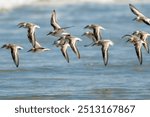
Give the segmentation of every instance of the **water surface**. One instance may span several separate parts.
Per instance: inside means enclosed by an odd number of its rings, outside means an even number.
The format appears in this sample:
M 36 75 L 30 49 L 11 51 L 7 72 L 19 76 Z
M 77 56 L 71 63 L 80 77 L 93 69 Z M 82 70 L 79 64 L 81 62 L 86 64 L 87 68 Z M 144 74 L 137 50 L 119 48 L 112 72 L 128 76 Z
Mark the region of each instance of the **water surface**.
M 4 49 L 0 49 L 0 99 L 150 99 L 150 55 L 143 49 L 143 65 L 139 65 L 135 52 L 134 47 L 121 38 L 124 34 L 131 33 L 136 30 L 150 31 L 149 26 L 131 21 L 134 17 L 127 4 L 118 5 L 112 4 L 87 4 L 76 4 L 61 6 L 27 6 L 15 9 L 8 12 L 1 13 L 0 22 L 0 44 L 1 46 L 6 43 L 15 43 L 24 47 L 24 49 L 19 51 L 20 53 L 20 64 L 19 68 L 16 68 L 11 58 L 10 52 Z M 76 26 L 66 30 L 84 40 L 77 44 L 82 58 L 78 60 L 72 51 L 68 49 L 70 60 L 70 64 L 67 63 L 61 54 L 60 50 L 52 45 L 57 38 L 45 35 L 52 29 L 50 26 L 50 14 L 53 9 L 56 9 L 59 22 L 61 26 Z M 100 24 L 107 29 L 102 32 L 103 38 L 110 39 L 114 42 L 114 46 L 110 47 L 109 63 L 107 67 L 104 66 L 100 47 L 93 47 L 85 48 L 84 45 L 89 43 L 91 41 L 81 36 L 85 30 L 82 28 L 86 25 L 92 23 Z M 27 39 L 26 29 L 18 29 L 17 24 L 22 21 L 33 22 L 39 25 L 41 28 L 36 31 L 38 40 L 43 46 L 51 49 L 51 51 L 35 54 L 26 52 L 31 48 L 31 45 Z M 137 7 L 142 10 L 143 13 L 148 15 L 150 9 L 149 4 L 144 4 L 142 5 L 136 4 Z

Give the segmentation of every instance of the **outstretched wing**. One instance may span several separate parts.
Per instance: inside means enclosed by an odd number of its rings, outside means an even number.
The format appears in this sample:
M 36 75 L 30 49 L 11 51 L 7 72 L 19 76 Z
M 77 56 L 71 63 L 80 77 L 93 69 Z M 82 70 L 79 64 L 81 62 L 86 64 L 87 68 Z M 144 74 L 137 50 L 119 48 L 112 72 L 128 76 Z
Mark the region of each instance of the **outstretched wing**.
M 19 65 L 19 60 L 18 49 L 16 47 L 12 47 L 14 48 L 11 48 L 11 52 L 12 58 L 17 68 Z
M 61 47 L 61 51 L 64 57 L 67 61 L 69 64 L 69 57 L 67 51 L 67 47 L 68 46 L 64 45 Z
M 72 41 L 74 42 L 70 43 L 70 46 L 75 54 L 76 54 L 79 59 L 80 59 L 80 54 L 78 49 L 76 45 L 76 41 Z
M 36 40 L 35 35 L 35 29 L 32 28 L 34 27 L 30 27 L 28 28 L 28 32 L 27 36 L 29 41 L 32 45 L 34 48 Z
M 129 6 L 132 12 L 136 15 L 142 17 L 146 17 L 136 8 L 134 8 L 136 7 L 131 4 L 129 4 Z
M 60 29 L 61 28 L 59 24 L 58 23 L 56 15 L 56 11 L 54 9 L 51 16 L 51 22 L 50 20 L 51 24 L 51 25 L 54 29 L 55 30 Z
M 103 45 L 101 49 L 102 50 L 102 54 L 105 67 L 108 63 L 108 48 L 104 47 Z
M 138 59 L 140 63 L 141 65 L 142 63 L 142 57 L 141 44 L 140 43 L 136 43 L 135 45 L 135 49 Z
M 149 45 L 148 40 L 145 40 L 143 44 L 144 47 L 149 54 Z

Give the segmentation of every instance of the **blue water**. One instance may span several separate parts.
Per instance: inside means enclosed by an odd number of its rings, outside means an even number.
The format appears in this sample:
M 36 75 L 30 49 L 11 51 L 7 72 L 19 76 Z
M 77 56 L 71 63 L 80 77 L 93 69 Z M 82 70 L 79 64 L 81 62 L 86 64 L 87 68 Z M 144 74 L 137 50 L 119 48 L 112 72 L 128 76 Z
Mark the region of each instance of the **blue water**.
M 11 58 L 10 51 L 4 49 L 0 49 L 0 99 L 150 99 L 150 56 L 143 48 L 143 65 L 139 65 L 133 45 L 127 43 L 121 38 L 124 34 L 131 33 L 136 30 L 142 30 L 150 32 L 150 27 L 144 24 L 140 24 L 131 20 L 135 17 L 134 16 L 129 9 L 128 4 L 119 5 L 111 4 L 90 4 L 80 4 L 60 6 L 26 6 L 19 8 L 17 8 L 11 11 L 0 13 L 0 44 L 1 46 L 6 43 L 14 43 L 23 47 L 24 49 L 19 51 L 20 57 L 20 64 L 19 68 L 16 68 Z M 62 55 L 59 49 L 52 45 L 57 38 L 45 35 L 52 29 L 50 26 L 50 14 L 53 9 L 56 9 L 59 22 L 61 26 L 76 26 L 66 30 L 76 36 L 82 38 L 82 42 L 78 43 L 78 47 L 82 58 L 79 61 L 70 48 L 68 51 L 70 59 L 70 63 L 68 64 Z M 83 29 L 84 25 L 95 23 L 102 25 L 106 30 L 101 32 L 104 39 L 110 39 L 114 42 L 114 46 L 110 47 L 109 63 L 107 67 L 104 66 L 100 47 L 91 47 L 87 48 L 83 47 L 85 44 L 89 44 L 91 42 L 86 38 L 81 36 L 86 30 Z M 38 24 L 41 28 L 36 31 L 37 37 L 42 46 L 52 49 L 50 51 L 35 54 L 26 52 L 31 48 L 31 45 L 27 39 L 26 29 L 18 29 L 17 24 L 23 21 L 32 22 Z M 136 4 L 136 7 L 142 10 L 143 13 L 149 15 L 150 8 L 148 4 Z

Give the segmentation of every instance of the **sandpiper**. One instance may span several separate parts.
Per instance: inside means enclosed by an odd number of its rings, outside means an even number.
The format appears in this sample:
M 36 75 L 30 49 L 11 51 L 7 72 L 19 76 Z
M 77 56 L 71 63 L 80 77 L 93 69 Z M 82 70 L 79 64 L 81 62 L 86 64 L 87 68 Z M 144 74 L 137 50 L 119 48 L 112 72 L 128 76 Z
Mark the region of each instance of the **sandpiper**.
M 76 55 L 77 55 L 78 59 L 80 59 L 80 54 L 76 44 L 78 40 L 79 41 L 82 41 L 82 39 L 80 39 L 80 38 L 69 35 L 66 35 L 65 39 L 66 38 L 67 41 L 68 39 L 68 42 L 71 48 Z
M 105 28 L 104 28 L 98 24 L 91 24 L 84 27 L 86 29 L 87 28 L 91 30 L 93 30 L 94 38 L 95 36 L 96 40 L 101 40 L 102 38 L 101 34 L 101 30 L 105 30 Z
M 0 48 L 4 48 L 12 50 L 11 51 L 12 58 L 17 68 L 19 65 L 19 57 L 18 50 L 24 49 L 22 47 L 14 44 L 5 44 Z
M 132 34 L 137 36 L 144 42 L 143 45 L 147 52 L 149 53 L 149 45 L 148 40 L 147 40 L 150 35 L 148 32 L 142 31 L 136 30 L 138 31 L 132 32 L 134 33 Z
M 122 38 L 129 37 L 131 37 L 133 34 L 133 36 L 137 36 L 138 38 L 139 39 L 143 41 L 143 43 L 142 43 L 147 52 L 149 53 L 149 44 L 147 39 L 150 35 L 148 32 L 142 31 L 136 30 L 138 31 L 134 31 L 131 35 L 129 34 L 124 35 Z
M 35 31 L 36 28 L 41 28 L 39 26 L 33 23 L 26 22 L 22 22 L 18 24 L 19 28 L 23 27 L 24 28 L 28 28 L 28 35 L 27 33 L 28 37 L 28 38 L 33 47 L 29 50 L 28 51 L 29 53 L 30 51 L 35 53 L 36 52 L 42 52 L 50 50 L 50 49 L 42 47 L 39 43 L 36 38 Z
M 147 17 L 140 12 L 136 7 L 131 4 L 129 4 L 129 6 L 131 10 L 137 17 L 132 20 L 135 20 L 139 22 L 142 22 L 148 25 L 150 25 L 150 18 Z
M 60 37 L 64 35 L 68 34 L 70 33 L 65 32 L 64 28 L 65 29 L 72 27 L 73 26 L 68 27 L 64 27 L 62 28 L 58 23 L 56 15 L 56 11 L 54 10 L 53 9 L 51 17 L 50 20 L 51 18 L 50 23 L 53 28 L 53 31 L 51 31 L 46 35 L 51 35 L 56 37 Z
M 97 42 L 98 47 L 99 46 L 102 46 L 101 50 L 102 52 L 103 59 L 105 67 L 108 63 L 108 59 L 109 53 L 108 55 L 108 50 L 111 44 L 112 47 L 113 43 L 112 41 L 107 39 L 104 39 Z
M 142 44 L 146 42 L 143 41 L 138 37 L 134 35 L 128 35 L 128 39 L 127 42 L 129 42 L 133 44 L 135 48 L 136 53 L 139 61 L 140 65 L 142 65 L 143 58 L 142 57 L 142 52 L 141 47 L 142 49 Z
M 69 57 L 67 52 L 67 48 L 70 47 L 70 46 L 67 41 L 66 42 L 65 36 L 60 37 L 56 42 L 55 40 L 53 45 L 56 45 L 56 47 L 59 47 L 64 57 L 69 64 Z
M 35 46 L 26 52 L 34 52 L 32 53 L 38 52 L 42 52 L 50 50 L 51 49 L 47 48 L 42 47 L 36 40 L 35 45 Z
M 37 25 L 32 23 L 26 22 L 22 22 L 18 24 L 19 28 L 24 27 L 22 28 L 27 28 L 28 30 L 28 34 L 27 34 L 29 41 L 32 45 L 34 48 L 36 40 L 35 36 L 35 32 L 36 28 L 40 28 L 41 27 Z
M 84 47 L 87 47 L 94 44 L 94 43 L 98 41 L 98 39 L 97 41 L 93 33 L 93 32 L 88 31 L 84 33 L 83 32 L 82 36 L 86 36 L 87 37 L 90 39 L 92 39 L 92 43 L 88 44 L 89 45 L 84 45 Z

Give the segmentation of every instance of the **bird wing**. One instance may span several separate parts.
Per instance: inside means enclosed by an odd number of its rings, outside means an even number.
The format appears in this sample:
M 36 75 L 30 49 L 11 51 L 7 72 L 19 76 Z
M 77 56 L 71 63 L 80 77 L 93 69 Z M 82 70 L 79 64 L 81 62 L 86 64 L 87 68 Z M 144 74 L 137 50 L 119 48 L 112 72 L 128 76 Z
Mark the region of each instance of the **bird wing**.
M 102 45 L 102 49 L 101 47 L 103 59 L 105 66 L 108 64 L 108 48 Z
M 145 17 L 146 18 L 142 18 L 144 19 L 142 20 L 145 24 L 150 25 L 149 20 L 149 18 Z
M 142 17 L 146 17 L 136 8 L 134 8 L 136 7 L 131 4 L 129 4 L 129 6 L 132 12 L 136 15 Z
M 140 63 L 141 65 L 142 63 L 142 54 L 141 47 L 141 43 L 136 43 L 135 45 L 135 49 L 138 59 Z
M 54 29 L 55 30 L 60 29 L 61 28 L 59 24 L 58 23 L 56 15 L 56 11 L 54 9 L 51 16 L 51 22 L 50 20 L 51 24 L 51 25 Z
M 32 27 L 29 27 L 28 30 L 28 34 L 27 34 L 29 42 L 31 43 L 34 48 L 36 40 L 35 35 L 35 30 L 32 29 Z
M 35 45 L 34 48 L 42 48 L 42 47 L 38 41 L 35 41 Z
M 76 54 L 79 59 L 80 59 L 80 54 L 78 49 L 76 45 L 76 41 L 72 41 L 70 44 L 70 46 L 75 54 Z
M 18 49 L 16 47 L 12 47 L 11 50 L 11 52 L 12 58 L 17 68 L 19 65 L 19 60 Z
M 148 40 L 145 40 L 143 44 L 144 47 L 149 54 L 149 47 Z
M 69 64 L 69 57 L 67 51 L 67 46 L 64 44 L 63 46 L 62 44 L 61 51 L 64 57 L 67 61 Z
M 93 28 L 93 33 L 96 41 L 98 41 L 102 39 L 102 37 L 100 33 L 100 29 L 96 28 Z

